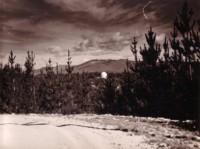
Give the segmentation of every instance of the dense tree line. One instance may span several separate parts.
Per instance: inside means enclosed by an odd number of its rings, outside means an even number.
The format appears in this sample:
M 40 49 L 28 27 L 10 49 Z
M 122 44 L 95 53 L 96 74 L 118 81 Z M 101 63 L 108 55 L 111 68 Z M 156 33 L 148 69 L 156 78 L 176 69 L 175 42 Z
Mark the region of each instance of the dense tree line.
M 100 73 L 73 73 L 73 68 L 71 65 L 71 58 L 69 50 L 68 55 L 66 69 L 67 74 L 59 73 L 57 65 L 56 74 L 53 70 L 51 58 L 47 63 L 45 72 L 41 71 L 40 75 L 34 75 L 34 58 L 35 56 L 33 52 L 28 52 L 24 66 L 26 70 L 22 70 L 19 64 L 15 63 L 15 56 L 11 50 L 7 65 L 0 65 L 0 113 L 28 113 L 32 112 L 37 113 L 60 113 L 64 114 L 73 113 L 82 113 L 86 112 L 93 113 L 106 113 L 130 115 L 159 116 L 181 119 L 197 119 L 198 112 L 200 72 L 200 38 L 199 34 L 200 30 L 200 20 L 196 21 L 192 19 L 193 11 L 189 9 L 187 3 L 184 3 L 183 7 L 174 21 L 170 39 L 165 38 L 163 45 L 156 44 L 156 34 L 151 27 L 145 36 L 147 44 L 138 49 L 137 44 L 137 40 L 134 36 L 131 46 L 131 50 L 135 58 L 134 64 L 128 61 L 125 69 L 123 73 L 119 74 L 110 73 L 107 79 L 100 78 Z
M 153 116 L 162 116 L 181 119 L 197 119 L 198 115 L 199 90 L 200 72 L 199 58 L 200 50 L 200 38 L 199 34 L 200 30 L 200 20 L 196 21 L 193 18 L 193 12 L 191 8 L 190 10 L 186 1 L 181 10 L 178 14 L 173 23 L 173 27 L 169 41 L 166 37 L 163 45 L 156 44 L 156 33 L 153 32 L 151 27 L 146 36 L 147 46 L 145 45 L 138 50 L 137 47 L 137 42 L 135 37 L 131 45 L 131 50 L 135 57 L 136 63 L 134 66 L 130 65 L 129 66 L 135 78 L 133 84 L 132 90 L 135 95 L 131 96 L 135 98 L 135 102 L 139 103 L 135 110 L 142 114 L 145 114 Z M 137 60 L 138 52 L 142 57 L 142 61 Z M 145 111 L 141 110 L 145 108 Z

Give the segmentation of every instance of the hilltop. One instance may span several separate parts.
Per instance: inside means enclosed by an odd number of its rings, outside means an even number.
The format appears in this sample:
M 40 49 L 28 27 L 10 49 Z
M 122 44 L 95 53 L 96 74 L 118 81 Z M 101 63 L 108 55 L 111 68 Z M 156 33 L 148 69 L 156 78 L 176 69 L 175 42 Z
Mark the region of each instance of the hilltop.
M 126 59 L 112 60 L 111 59 L 105 60 L 101 60 L 93 59 L 95 60 L 91 60 L 78 65 L 75 65 L 74 67 L 74 71 L 72 72 L 77 73 L 88 72 L 101 72 L 103 71 L 108 72 L 119 73 L 123 72 L 126 67 Z M 60 72 L 62 68 L 62 72 L 66 74 L 65 65 L 59 65 L 58 68 L 59 72 Z M 45 73 L 45 67 L 43 67 L 39 69 L 34 70 L 36 75 L 40 73 L 40 72 L 42 69 Z M 56 72 L 56 67 L 53 67 L 54 72 Z

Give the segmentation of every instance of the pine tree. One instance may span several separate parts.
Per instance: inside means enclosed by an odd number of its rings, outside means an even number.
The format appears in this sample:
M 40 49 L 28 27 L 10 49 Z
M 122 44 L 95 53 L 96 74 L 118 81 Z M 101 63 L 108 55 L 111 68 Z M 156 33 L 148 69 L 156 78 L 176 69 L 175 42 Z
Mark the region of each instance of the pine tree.
M 137 63 L 138 62 L 137 55 L 137 43 L 139 42 L 136 41 L 136 37 L 134 37 L 132 42 L 130 46 L 130 48 L 135 58 L 135 62 Z
M 166 37 L 165 36 L 165 40 L 163 44 L 164 52 L 164 61 L 168 63 L 169 59 L 169 44 Z
M 22 69 L 20 65 L 21 64 L 16 63 L 18 64 L 15 64 L 14 70 L 15 78 L 15 88 L 14 90 L 15 92 L 13 106 L 13 112 L 18 113 L 20 112 L 20 107 L 19 109 L 20 105 L 20 99 L 23 98 L 23 93 L 22 84 L 23 76 Z
M 156 66 L 156 63 L 159 58 L 160 52 L 161 52 L 160 45 L 156 44 L 155 43 L 156 38 L 156 34 L 153 32 L 151 26 L 150 29 L 148 32 L 148 34 L 145 34 L 146 40 L 149 47 L 147 48 L 145 44 L 144 43 L 144 47 L 143 50 L 140 46 L 140 54 L 142 55 L 143 61 L 147 64 L 152 66 Z
M 25 67 L 25 73 L 23 85 L 24 91 L 24 101 L 22 101 L 21 105 L 24 110 L 25 113 L 33 112 L 34 108 L 35 110 L 36 101 L 35 96 L 35 92 L 34 75 L 34 67 L 35 63 L 34 62 L 35 56 L 32 50 L 31 54 L 28 50 L 26 60 L 24 65 Z
M 8 61 L 9 61 L 11 68 L 12 70 L 14 67 L 14 65 L 16 56 L 14 56 L 12 51 L 11 50 L 9 57 Z
M 15 74 L 14 70 L 14 66 L 16 55 L 15 57 L 13 53 L 11 50 L 8 60 L 9 64 L 11 69 L 10 74 L 11 83 L 12 93 L 15 91 L 15 84 L 14 86 L 15 80 L 15 76 L 14 72 Z
M 59 73 L 59 68 L 58 70 L 59 66 L 58 68 L 58 63 L 56 63 L 56 74 L 58 77 Z
M 66 70 L 68 75 L 70 76 L 72 74 L 74 67 L 70 64 L 72 64 L 72 60 L 71 62 L 72 57 L 70 55 L 70 50 L 68 50 L 68 57 L 67 66 L 65 68 Z
M 107 79 L 104 80 L 103 96 L 104 109 L 105 111 L 106 112 L 114 114 L 115 113 L 116 97 L 115 88 L 115 84 L 114 77 L 112 75 L 114 74 L 109 74 Z
M 198 31 L 195 31 L 195 26 L 196 22 L 193 18 L 193 15 L 194 13 L 192 9 L 189 9 L 188 2 L 187 4 L 186 0 L 181 10 L 178 14 L 174 21 L 174 30 L 177 30 L 180 34 L 182 39 L 180 43 L 177 39 L 177 47 L 179 55 L 184 57 L 184 61 L 186 62 L 188 75 L 190 79 L 193 79 L 194 75 L 193 73 L 194 71 L 193 65 L 194 63 L 192 62 L 198 61 L 198 57 L 197 59 L 199 49 L 200 47 L 200 37 Z M 183 59 L 181 59 L 179 60 L 183 61 Z M 172 46 L 173 48 L 173 43 Z
M 52 65 L 52 61 L 50 57 L 47 64 L 46 62 L 46 69 L 45 67 L 46 73 L 48 78 L 52 78 L 54 75 L 53 66 Z
M 24 65 L 26 70 L 25 71 L 26 77 L 32 77 L 34 72 L 33 70 L 35 63 L 34 62 L 35 56 L 32 50 L 30 54 L 29 50 L 27 53 L 26 61 Z
M 12 89 L 11 86 L 12 88 L 10 81 L 11 83 L 10 78 L 10 72 L 11 68 L 10 68 L 9 64 L 5 64 L 3 68 L 2 69 L 0 78 L 1 80 L 0 86 L 1 86 L 0 94 L 1 102 L 0 100 L 1 104 L 0 102 L 1 107 L 0 108 L 1 108 L 0 111 L 3 112 L 8 113 L 13 112 L 10 110 L 12 110 L 10 106 L 11 101 L 10 98 L 10 93 L 12 93 Z
M 178 117 L 194 119 L 196 118 L 197 111 L 198 93 L 197 88 L 198 90 L 199 72 L 199 59 L 198 54 L 200 46 L 200 40 L 199 32 L 196 26 L 196 22 L 193 18 L 193 14 L 194 14 L 193 10 L 189 8 L 188 3 L 185 1 L 181 10 L 176 17 L 173 24 L 173 31 L 171 34 L 172 38 L 170 41 L 171 46 L 173 50 L 172 55 L 170 61 L 172 67 L 174 68 L 175 72 L 173 75 L 173 83 L 172 81 L 173 86 L 173 90 L 176 90 L 176 93 L 174 93 L 175 97 L 174 96 L 174 101 L 177 102 L 176 109 L 176 113 L 180 112 Z
M 170 62 L 177 73 L 179 71 L 182 60 L 183 60 L 182 55 L 180 52 L 181 51 L 180 44 L 179 40 L 177 39 L 178 35 L 178 31 L 177 31 L 176 27 L 173 27 L 173 31 L 171 33 L 172 39 L 170 39 L 170 43 L 171 47 L 173 50 L 172 54 L 170 58 Z
M 62 103 L 63 89 L 63 83 L 62 78 L 58 78 L 63 76 L 59 75 L 58 74 L 58 63 L 57 66 L 56 71 L 57 75 L 54 74 L 52 63 L 52 61 L 49 57 L 48 63 L 46 63 L 46 69 L 45 67 L 46 73 L 46 77 L 40 82 L 39 87 L 39 91 L 38 89 L 40 102 L 39 105 L 39 109 L 40 111 L 49 113 L 54 112 L 58 112 L 61 110 L 59 109 Z

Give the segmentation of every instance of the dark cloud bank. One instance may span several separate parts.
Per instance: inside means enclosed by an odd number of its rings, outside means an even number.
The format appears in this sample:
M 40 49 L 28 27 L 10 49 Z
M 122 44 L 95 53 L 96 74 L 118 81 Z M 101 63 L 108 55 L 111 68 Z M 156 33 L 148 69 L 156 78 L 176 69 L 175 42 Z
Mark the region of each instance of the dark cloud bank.
M 183 0 L 152 0 L 152 2 L 145 10 L 145 12 L 150 19 L 146 20 L 142 13 L 143 7 L 150 1 L 146 0 L 1 0 L 0 5 L 0 48 L 7 44 L 21 44 L 23 41 L 27 44 L 35 44 L 39 42 L 50 42 L 60 37 L 60 35 L 53 34 L 49 31 L 52 27 L 52 23 L 56 22 L 62 25 L 69 25 L 76 29 L 82 30 L 84 33 L 84 29 L 91 30 L 96 33 L 94 39 L 93 35 L 89 36 L 82 36 L 82 39 L 72 48 L 76 51 L 91 50 L 95 48 L 114 51 L 117 51 L 128 45 L 132 36 L 130 33 L 124 34 L 119 31 L 132 26 L 140 28 L 139 33 L 142 29 L 141 28 L 147 24 L 162 28 L 163 32 L 166 28 L 171 26 L 173 20 L 177 12 L 181 7 L 183 3 Z M 195 11 L 195 17 L 199 17 L 200 11 L 200 0 L 188 0 L 190 7 Z M 49 49 L 51 53 L 56 53 L 59 57 L 58 51 L 60 50 L 58 46 L 54 50 L 51 46 Z M 113 33 L 101 35 L 101 33 L 106 33 L 112 30 Z M 59 27 L 53 26 L 55 29 L 59 30 Z
M 84 0 L 86 1 L 80 0 L 22 0 L 2 0 L 1 5 L 0 14 L 1 26 L 3 26 L 4 30 L 8 30 L 12 32 L 17 36 L 22 36 L 28 37 L 34 34 L 34 31 L 27 30 L 23 29 L 23 25 L 21 29 L 15 29 L 15 24 L 9 25 L 11 26 L 6 25 L 6 22 L 14 20 L 18 21 L 21 20 L 25 20 L 29 23 L 24 25 L 36 25 L 51 21 L 59 21 L 63 23 L 69 23 L 73 24 L 78 27 L 86 27 L 100 31 L 105 28 L 120 25 L 124 26 L 133 24 L 138 21 L 139 21 L 142 16 L 142 7 L 149 1 L 145 0 Z M 156 22 L 158 25 L 167 23 L 173 20 L 176 11 L 182 6 L 183 0 L 154 0 L 150 6 L 146 8 L 146 12 L 153 12 L 157 18 Z M 199 14 L 200 0 L 189 0 L 190 6 L 195 10 L 196 16 Z

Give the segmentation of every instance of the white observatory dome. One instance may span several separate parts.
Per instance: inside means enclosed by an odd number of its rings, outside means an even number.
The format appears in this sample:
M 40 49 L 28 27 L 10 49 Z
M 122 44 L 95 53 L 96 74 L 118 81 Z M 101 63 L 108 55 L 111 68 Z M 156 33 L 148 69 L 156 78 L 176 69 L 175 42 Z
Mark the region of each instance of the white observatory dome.
M 106 72 L 102 72 L 101 74 L 101 78 L 106 79 L 107 79 L 107 73 Z

